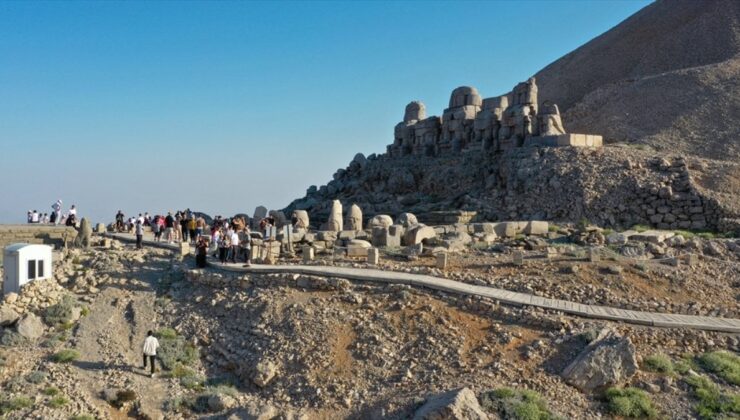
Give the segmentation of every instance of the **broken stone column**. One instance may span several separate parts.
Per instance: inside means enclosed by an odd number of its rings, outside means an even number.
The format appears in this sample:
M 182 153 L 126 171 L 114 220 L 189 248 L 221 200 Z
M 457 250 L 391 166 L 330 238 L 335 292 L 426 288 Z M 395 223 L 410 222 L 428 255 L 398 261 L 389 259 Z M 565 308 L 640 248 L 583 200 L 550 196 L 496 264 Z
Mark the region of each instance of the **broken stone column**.
M 327 223 L 326 230 L 331 231 L 338 232 L 343 230 L 342 209 L 342 203 L 338 200 L 333 200 L 332 205 L 331 211 Z
M 600 255 L 597 249 L 592 247 L 589 247 L 587 253 L 588 257 L 588 261 L 593 262 L 599 262 L 600 260 Z
M 367 263 L 373 265 L 378 265 L 379 261 L 379 249 L 374 247 L 367 250 Z

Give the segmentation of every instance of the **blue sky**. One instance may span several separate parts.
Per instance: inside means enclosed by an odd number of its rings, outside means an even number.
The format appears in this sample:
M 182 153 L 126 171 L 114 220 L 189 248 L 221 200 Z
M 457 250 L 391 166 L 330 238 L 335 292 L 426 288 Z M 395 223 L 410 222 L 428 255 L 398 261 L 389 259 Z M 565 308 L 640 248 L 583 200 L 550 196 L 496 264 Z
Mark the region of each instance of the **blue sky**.
M 393 126 L 402 118 L 404 106 L 411 100 L 424 100 L 429 115 L 442 113 L 453 87 L 475 85 L 484 97 L 502 94 L 546 65 L 624 20 L 650 2 L 646 1 L 596 1 L 452 2 L 93 2 L 0 2 L 0 176 L 4 181 L 0 213 L 1 223 L 22 222 L 28 209 L 47 211 L 58 197 L 95 221 L 109 221 L 120 207 L 125 213 L 158 212 L 187 207 L 213 214 L 251 213 L 257 204 L 280 209 L 304 194 L 307 187 L 327 183 L 336 169 L 346 166 L 356 153 L 381 153 L 392 140 Z

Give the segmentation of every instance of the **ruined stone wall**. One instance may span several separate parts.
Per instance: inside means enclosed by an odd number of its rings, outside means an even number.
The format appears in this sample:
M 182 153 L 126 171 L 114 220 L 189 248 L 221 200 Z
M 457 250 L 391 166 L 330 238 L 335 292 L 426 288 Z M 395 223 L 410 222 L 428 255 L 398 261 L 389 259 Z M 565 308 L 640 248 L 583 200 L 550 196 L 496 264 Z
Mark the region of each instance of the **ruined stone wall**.
M 340 170 L 326 186 L 309 189 L 307 196 L 292 203 L 287 210 L 307 209 L 313 219 L 323 220 L 328 214 L 329 200 L 338 199 L 346 206 L 356 202 L 363 210 L 365 219 L 377 214 L 397 215 L 403 212 L 413 212 L 420 216 L 438 211 L 460 210 L 477 212 L 474 221 L 541 220 L 576 222 L 585 219 L 603 226 L 628 228 L 638 223 L 664 229 L 734 230 L 740 227 L 740 214 L 731 201 L 736 198 L 701 187 L 696 181 L 707 173 L 720 171 L 712 161 L 688 160 L 681 157 L 658 157 L 647 152 L 624 147 L 586 148 L 551 148 L 523 147 L 500 153 L 465 153 L 455 156 L 418 158 L 413 156 L 402 157 L 372 156 L 361 164 L 355 160 L 348 168 Z
M 15 243 L 44 244 L 51 245 L 57 248 L 64 246 L 65 242 L 71 244 L 77 236 L 77 232 L 75 228 L 64 226 L 40 225 L 29 224 L 25 225 L 0 225 L 0 251 L 8 245 Z M 0 252 L 0 262 L 2 262 L 3 254 L 4 253 Z

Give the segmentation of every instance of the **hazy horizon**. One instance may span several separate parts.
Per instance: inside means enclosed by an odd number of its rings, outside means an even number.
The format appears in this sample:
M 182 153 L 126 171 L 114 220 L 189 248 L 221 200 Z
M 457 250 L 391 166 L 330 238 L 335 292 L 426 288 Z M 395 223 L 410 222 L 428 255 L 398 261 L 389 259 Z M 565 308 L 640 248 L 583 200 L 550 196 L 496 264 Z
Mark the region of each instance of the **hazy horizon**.
M 649 0 L 585 2 L 282 2 L 276 3 L 0 2 L 0 127 L 0 172 L 5 182 L 0 208 L 0 223 L 24 223 L 27 209 L 50 213 L 53 201 L 62 198 L 65 212 L 72 203 L 90 220 L 111 222 L 117 209 L 129 215 L 147 211 L 153 214 L 187 208 L 213 215 L 252 214 L 257 205 L 281 209 L 304 194 L 309 185 L 325 185 L 336 170 L 347 166 L 356 153 L 382 153 L 393 140 L 393 126 L 402 119 L 405 105 L 413 99 L 425 102 L 428 115 L 441 115 L 455 86 L 475 85 L 484 98 L 504 93 L 545 66 L 607 30 L 645 6 Z

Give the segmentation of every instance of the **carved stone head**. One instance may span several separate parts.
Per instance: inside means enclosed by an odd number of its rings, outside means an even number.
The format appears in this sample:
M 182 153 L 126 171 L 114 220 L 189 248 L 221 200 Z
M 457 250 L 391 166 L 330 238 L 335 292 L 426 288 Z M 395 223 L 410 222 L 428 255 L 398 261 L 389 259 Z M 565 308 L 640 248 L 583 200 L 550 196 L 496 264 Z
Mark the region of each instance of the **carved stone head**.
M 426 114 L 425 107 L 424 103 L 420 101 L 412 101 L 407 105 L 405 109 L 404 122 L 420 121 L 426 118 Z
M 478 92 L 476 88 L 468 86 L 463 86 L 457 88 L 453 90 L 451 95 L 449 104 L 449 108 L 462 107 L 462 106 L 471 105 L 480 107 L 482 104 L 482 99 Z

